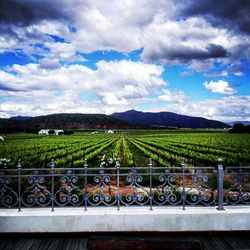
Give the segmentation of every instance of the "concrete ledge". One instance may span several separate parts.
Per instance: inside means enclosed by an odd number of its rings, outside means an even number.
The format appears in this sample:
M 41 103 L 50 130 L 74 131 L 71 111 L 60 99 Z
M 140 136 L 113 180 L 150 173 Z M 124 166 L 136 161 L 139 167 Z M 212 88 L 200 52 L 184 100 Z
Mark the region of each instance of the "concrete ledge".
M 229 207 L 223 211 L 219 211 L 214 207 L 187 207 L 184 212 L 181 207 L 156 207 L 151 212 L 148 207 L 121 207 L 120 212 L 114 207 L 104 207 L 89 208 L 87 212 L 82 208 L 56 208 L 56 212 L 51 212 L 50 208 L 24 209 L 20 212 L 12 209 L 0 209 L 0 233 L 22 233 L 69 232 L 144 232 L 176 232 L 205 231 L 239 231 L 250 230 L 250 206 L 239 206 L 235 207 Z

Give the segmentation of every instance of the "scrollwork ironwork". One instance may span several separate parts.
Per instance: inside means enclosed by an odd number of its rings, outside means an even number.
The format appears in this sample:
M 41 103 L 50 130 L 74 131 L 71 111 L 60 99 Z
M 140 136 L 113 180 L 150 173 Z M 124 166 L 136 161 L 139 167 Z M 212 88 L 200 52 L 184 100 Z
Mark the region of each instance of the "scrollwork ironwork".
M 134 205 L 138 205 L 143 206 L 149 203 L 149 198 L 150 194 L 149 187 L 142 186 L 143 182 L 143 178 L 142 174 L 139 174 L 137 170 L 133 168 L 130 173 L 126 176 L 126 179 L 127 185 L 120 187 L 120 194 L 119 192 L 121 204 L 128 206 Z
M 199 169 L 197 169 L 196 173 L 191 173 L 186 175 L 186 180 L 189 184 L 186 184 L 186 188 L 185 192 L 186 196 L 186 200 L 185 202 L 189 205 L 193 205 L 191 206 L 198 205 L 203 205 L 208 206 L 215 205 L 215 196 L 214 191 L 210 188 L 208 184 L 209 178 L 209 173 L 206 173 Z
M 22 194 L 22 204 L 27 207 L 38 206 L 45 207 L 50 205 L 51 201 L 51 192 L 48 190 L 46 181 L 44 176 L 39 175 L 39 171 L 34 171 L 31 176 L 28 177 L 27 181 L 28 185 L 25 190 Z
M 0 176 L 0 207 L 5 207 L 9 208 L 14 207 L 17 205 L 18 201 L 18 195 L 11 186 L 12 178 L 10 177 L 2 175 L 5 173 L 1 173 Z
M 93 206 L 115 206 L 119 209 L 120 206 L 149 206 L 151 210 L 155 206 L 177 206 L 182 205 L 184 210 L 186 206 L 214 206 L 217 204 L 219 208 L 223 209 L 223 205 L 250 204 L 250 184 L 249 171 L 250 167 L 240 168 L 233 167 L 224 169 L 220 163 L 220 172 L 212 167 L 189 167 L 182 163 L 181 167 L 171 167 L 167 168 L 154 166 L 150 163 L 148 167 L 134 168 L 123 168 L 118 164 L 114 167 L 101 165 L 101 168 L 89 168 L 85 161 L 83 168 L 56 168 L 53 164 L 51 168 L 39 169 L 22 169 L 20 163 L 17 169 L 5 169 L 0 171 L 0 208 L 18 207 L 19 211 L 24 207 L 46 207 L 51 206 L 52 211 L 57 207 L 74 206 L 87 208 Z M 217 188 L 219 183 L 222 188 Z
M 94 206 L 104 205 L 107 206 L 112 206 L 116 204 L 117 200 L 117 190 L 116 186 L 112 185 L 112 178 L 114 178 L 114 176 L 110 173 L 105 173 L 104 169 L 100 169 L 98 175 L 94 176 L 94 180 L 93 184 L 89 188 L 87 200 L 89 205 Z
M 172 205 L 177 205 L 181 203 L 181 194 L 180 190 L 176 184 L 177 179 L 175 175 L 168 170 L 164 170 L 164 174 L 160 174 L 158 177 L 160 185 L 153 189 L 154 190 L 153 194 L 153 200 L 155 204 L 160 205 L 167 205 L 165 204 Z
M 240 169 L 232 169 L 233 172 L 229 172 L 229 173 L 226 171 L 227 182 L 231 182 L 230 186 L 231 187 L 226 190 L 225 196 L 227 206 L 228 205 L 245 204 L 249 205 L 250 203 L 250 189 L 249 172 L 245 172 Z
M 79 206 L 83 204 L 84 200 L 84 192 L 77 183 L 79 182 L 79 180 L 78 176 L 72 175 L 70 174 L 72 173 L 67 172 L 67 175 L 65 175 L 61 177 L 60 186 L 55 193 L 55 203 L 59 206 L 66 206 L 70 205 L 75 206 Z

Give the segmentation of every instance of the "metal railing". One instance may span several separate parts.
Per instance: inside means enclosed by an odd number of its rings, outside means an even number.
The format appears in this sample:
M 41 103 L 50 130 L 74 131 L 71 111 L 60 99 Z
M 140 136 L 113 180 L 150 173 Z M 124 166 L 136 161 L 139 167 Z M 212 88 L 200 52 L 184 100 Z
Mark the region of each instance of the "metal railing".
M 249 179 L 250 171 L 250 167 L 227 167 L 223 170 L 222 160 L 219 159 L 217 167 L 187 167 L 183 161 L 180 167 L 154 167 L 151 159 L 149 159 L 148 167 L 132 168 L 121 167 L 119 158 L 114 167 L 105 167 L 93 168 L 89 167 L 86 160 L 82 168 L 55 168 L 53 160 L 50 168 L 44 168 L 28 169 L 22 168 L 19 161 L 17 169 L 0 169 L 0 208 L 17 208 L 20 212 L 22 208 L 29 207 L 51 207 L 52 212 L 57 207 L 63 207 L 70 206 L 81 207 L 86 211 L 88 207 L 99 206 L 116 206 L 118 210 L 123 206 L 148 206 L 150 210 L 157 206 L 180 206 L 184 209 L 188 206 L 210 206 L 217 207 L 218 210 L 224 210 L 224 206 L 237 205 L 250 205 L 250 183 Z

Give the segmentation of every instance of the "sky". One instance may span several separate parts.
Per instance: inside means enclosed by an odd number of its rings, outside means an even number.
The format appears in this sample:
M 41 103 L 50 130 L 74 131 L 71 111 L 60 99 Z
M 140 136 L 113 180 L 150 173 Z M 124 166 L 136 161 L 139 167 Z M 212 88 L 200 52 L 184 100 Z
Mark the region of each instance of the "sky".
M 58 113 L 100 113 L 109 114 L 133 109 L 150 112 L 168 111 L 186 115 L 197 116 L 224 121 L 250 120 L 250 0 L 244 0 L 122 0 L 114 0 L 108 1 L 92 0 L 0 0 L 0 118 L 8 118 L 14 116 L 34 116 Z

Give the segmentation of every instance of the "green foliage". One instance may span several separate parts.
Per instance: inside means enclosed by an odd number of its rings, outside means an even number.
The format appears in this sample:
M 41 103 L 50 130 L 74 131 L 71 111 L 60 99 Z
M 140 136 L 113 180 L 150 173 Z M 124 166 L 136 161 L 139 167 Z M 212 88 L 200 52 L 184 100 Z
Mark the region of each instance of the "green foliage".
M 48 131 L 49 136 L 50 135 L 54 135 L 55 134 L 55 130 L 51 129 Z
M 128 146 L 127 141 L 123 135 L 122 140 L 123 156 L 125 166 L 132 166 L 134 162 L 133 159 L 133 155 L 130 150 Z
M 74 134 L 74 130 L 64 130 L 64 135 L 70 135 Z
M 245 126 L 245 125 L 241 123 L 238 123 L 234 124 L 232 129 L 229 130 L 230 133 L 250 133 L 250 125 Z
M 8 163 L 8 167 L 16 168 L 19 158 L 23 167 L 46 167 L 50 166 L 51 160 L 54 159 L 56 167 L 64 167 L 68 166 L 82 167 L 84 163 L 85 158 L 90 162 L 89 166 L 99 166 L 101 161 L 100 156 L 105 154 L 115 160 L 120 157 L 122 167 L 132 166 L 137 167 L 146 166 L 148 162 L 148 158 L 152 158 L 154 165 L 168 167 L 172 165 L 179 165 L 184 156 L 187 165 L 204 166 L 211 165 L 216 167 L 218 158 L 222 158 L 224 166 L 234 165 L 232 166 L 247 165 L 250 163 L 250 134 L 230 134 L 226 132 L 207 132 L 201 131 L 196 133 L 192 132 L 184 132 L 155 131 L 146 130 L 144 131 L 139 130 L 137 135 L 135 131 L 123 131 L 111 136 L 100 133 L 96 135 L 78 132 L 71 135 L 52 136 L 20 133 L 18 134 L 5 134 L 6 140 L 0 142 L 0 159 L 11 159 Z

